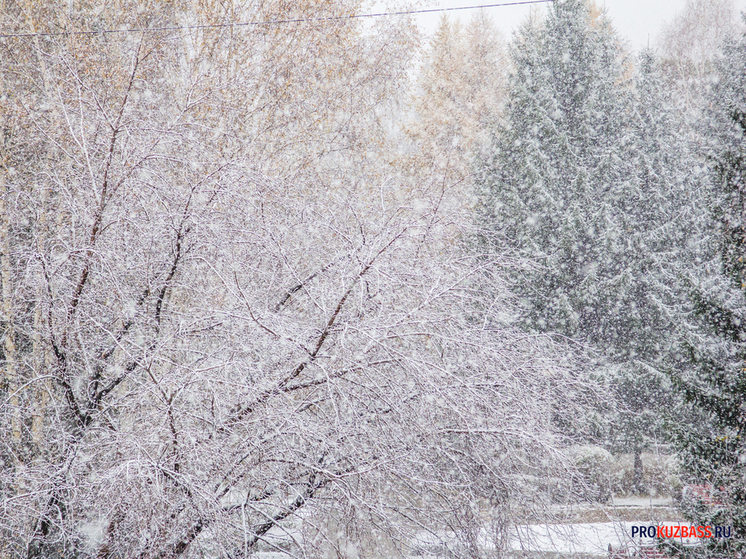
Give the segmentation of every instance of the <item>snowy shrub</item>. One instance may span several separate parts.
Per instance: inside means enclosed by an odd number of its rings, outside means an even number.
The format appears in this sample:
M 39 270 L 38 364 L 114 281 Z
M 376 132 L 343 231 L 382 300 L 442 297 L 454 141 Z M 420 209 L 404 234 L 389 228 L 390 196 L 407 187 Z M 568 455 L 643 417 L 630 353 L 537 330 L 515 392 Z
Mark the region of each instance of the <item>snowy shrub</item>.
M 573 446 L 568 451 L 577 470 L 577 474 L 573 480 L 573 492 L 575 497 L 585 501 L 606 503 L 611 497 L 611 475 L 613 459 L 612 455 L 600 446 Z

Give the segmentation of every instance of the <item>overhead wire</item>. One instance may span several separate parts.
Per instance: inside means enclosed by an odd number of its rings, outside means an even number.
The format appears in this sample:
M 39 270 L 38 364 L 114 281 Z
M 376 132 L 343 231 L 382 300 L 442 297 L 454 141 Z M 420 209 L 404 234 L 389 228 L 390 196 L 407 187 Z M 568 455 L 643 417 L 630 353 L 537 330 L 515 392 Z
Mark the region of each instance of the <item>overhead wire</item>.
M 114 29 L 71 31 L 39 32 L 0 34 L 0 39 L 9 38 L 20 38 L 48 36 L 83 35 L 165 32 L 166 31 L 212 29 L 230 27 L 242 27 L 275 25 L 310 22 L 338 21 L 352 19 L 372 18 L 402 15 L 414 15 L 465 10 L 534 4 L 551 3 L 556 0 L 517 0 L 509 2 L 444 8 L 437 8 L 361 14 L 353 14 L 341 16 L 331 16 L 243 22 L 177 26 L 170 26 Z

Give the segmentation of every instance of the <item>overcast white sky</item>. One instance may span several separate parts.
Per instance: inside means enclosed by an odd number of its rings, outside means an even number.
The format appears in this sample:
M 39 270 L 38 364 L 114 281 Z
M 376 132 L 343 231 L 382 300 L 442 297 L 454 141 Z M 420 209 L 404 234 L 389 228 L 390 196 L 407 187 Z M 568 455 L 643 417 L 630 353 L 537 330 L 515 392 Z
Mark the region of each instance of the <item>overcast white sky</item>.
M 655 42 L 663 24 L 684 8 L 687 0 L 596 0 L 599 5 L 605 6 L 618 32 L 628 39 L 633 50 L 646 46 L 649 37 L 651 46 L 655 46 Z M 488 12 L 493 18 L 497 26 L 505 35 L 508 40 L 512 33 L 530 12 L 530 5 L 487 8 Z M 436 0 L 429 8 L 443 8 L 492 4 L 513 1 L 511 0 Z M 436 13 L 417 16 L 421 28 L 428 33 L 432 33 L 441 15 Z M 467 21 L 471 16 L 471 10 L 449 11 L 449 17 Z M 739 11 L 746 9 L 746 0 L 735 0 L 736 6 Z M 540 10 L 546 10 L 546 4 L 538 4 Z

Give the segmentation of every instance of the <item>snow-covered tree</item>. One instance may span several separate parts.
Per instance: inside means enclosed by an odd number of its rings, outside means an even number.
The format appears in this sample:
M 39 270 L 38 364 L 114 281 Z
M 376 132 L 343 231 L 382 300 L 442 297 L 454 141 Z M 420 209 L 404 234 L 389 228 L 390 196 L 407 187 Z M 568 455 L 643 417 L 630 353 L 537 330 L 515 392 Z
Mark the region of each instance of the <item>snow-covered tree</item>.
M 583 291 L 594 290 L 601 260 L 598 242 L 606 228 L 598 201 L 604 192 L 618 183 L 622 170 L 615 163 L 623 131 L 626 92 L 631 90 L 624 80 L 621 53 L 605 18 L 592 20 L 589 6 L 581 0 L 572 0 L 554 4 L 545 23 L 525 25 L 512 46 L 514 73 L 511 79 L 504 126 L 500 128 L 496 144 L 483 172 L 482 188 L 482 211 L 486 220 L 493 223 L 499 234 L 519 250 L 540 262 L 541 270 L 536 270 L 525 284 L 526 321 L 548 331 L 561 331 L 570 336 L 590 330 L 590 323 L 596 321 L 591 309 L 582 305 Z
M 444 175 L 446 181 L 454 183 L 465 180 L 471 173 L 473 156 L 489 142 L 489 131 L 497 120 L 504 101 L 504 89 L 507 61 L 503 38 L 488 15 L 483 11 L 477 11 L 465 27 L 458 21 L 452 22 L 444 15 L 429 46 L 417 85 L 419 91 L 414 100 L 414 118 L 407 128 L 407 133 L 414 143 L 411 165 L 418 169 L 431 168 Z M 463 199 L 469 197 L 470 188 L 465 184 L 459 191 Z
M 700 110 L 716 77 L 715 64 L 721 54 L 720 47 L 724 40 L 737 32 L 738 18 L 733 0 L 687 0 L 684 10 L 673 17 L 664 27 L 658 40 L 667 78 L 676 91 L 674 102 L 682 110 L 688 111 L 693 118 L 698 118 Z
M 640 451 L 653 441 L 664 442 L 668 438 L 665 423 L 678 417 L 678 401 L 664 372 L 672 366 L 671 357 L 680 349 L 681 317 L 692 313 L 685 278 L 705 257 L 706 177 L 684 120 L 676 109 L 659 63 L 650 51 L 644 51 L 639 57 L 636 74 L 632 116 L 629 120 L 630 128 L 621 150 L 632 171 L 606 201 L 609 206 L 609 222 L 614 222 L 615 244 L 622 247 L 612 266 L 623 274 L 614 276 L 604 290 L 611 293 L 614 307 L 610 310 L 610 344 L 604 352 L 616 362 L 612 383 L 621 405 L 619 413 L 613 416 L 612 446 L 634 452 L 636 456 L 635 483 L 638 487 L 641 473 Z
M 572 405 L 563 393 L 574 385 L 548 337 L 520 333 L 494 318 L 511 308 L 499 258 L 478 259 L 453 240 L 461 226 L 430 181 L 386 176 L 384 110 L 404 90 L 410 39 L 407 21 L 387 22 L 379 34 L 367 35 L 358 19 L 287 21 L 355 12 L 356 2 L 225 2 L 136 4 L 124 0 L 97 6 L 81 3 L 4 2 L 2 15 L 3 46 L 0 260 L 2 291 L 0 418 L 0 443 L 0 554 L 16 557 L 245 557 L 261 548 L 308 556 L 385 553 L 403 555 L 424 538 L 462 556 L 487 529 L 505 547 L 508 525 L 543 498 L 535 480 L 563 471 L 559 437 L 546 410 Z M 73 35 L 39 35 L 81 29 L 147 29 L 151 31 Z M 229 24 L 265 20 L 287 22 L 249 27 Z M 485 277 L 496 289 L 483 294 Z
M 696 253 L 697 212 L 696 167 L 680 123 L 668 103 L 657 66 L 649 52 L 642 55 L 635 80 L 632 61 L 626 58 L 605 16 L 584 0 L 555 2 L 545 23 L 525 25 L 512 48 L 515 72 L 511 79 L 505 125 L 498 129 L 492 155 L 486 162 L 480 187 L 482 221 L 493 230 L 482 242 L 505 242 L 535 263 L 513 277 L 525 307 L 519 320 L 527 329 L 556 333 L 575 341 L 588 357 L 587 371 L 617 397 L 611 408 L 604 411 L 588 435 L 617 451 L 635 452 L 638 490 L 641 471 L 640 453 L 652 439 L 662 439 L 661 411 L 670 407 L 670 394 L 663 370 L 667 348 L 675 346 L 676 315 L 686 298 L 679 276 Z
M 687 401 L 692 419 L 678 426 L 676 441 L 683 469 L 691 482 L 710 485 L 712 503 L 702 503 L 694 499 L 686 503 L 685 511 L 692 520 L 703 525 L 732 526 L 732 538 L 706 540 L 701 552 L 708 556 L 739 556 L 746 548 L 746 370 L 744 366 L 746 331 L 746 280 L 744 219 L 746 205 L 746 37 L 725 44 L 725 59 L 718 64 L 719 80 L 712 91 L 708 131 L 713 179 L 711 242 L 719 258 L 702 267 L 693 295 L 698 322 L 687 340 L 691 367 L 674 375 L 675 384 Z

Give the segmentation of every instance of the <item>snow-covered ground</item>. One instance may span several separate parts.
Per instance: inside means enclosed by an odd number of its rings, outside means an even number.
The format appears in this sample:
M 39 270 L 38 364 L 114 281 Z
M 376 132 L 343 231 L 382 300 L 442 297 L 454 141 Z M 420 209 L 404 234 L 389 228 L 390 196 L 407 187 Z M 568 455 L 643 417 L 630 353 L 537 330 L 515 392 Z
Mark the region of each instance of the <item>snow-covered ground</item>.
M 606 555 L 610 543 L 615 549 L 632 543 L 629 537 L 631 527 L 623 523 L 587 523 L 582 524 L 528 525 L 518 527 L 513 535 L 511 546 L 515 551 L 544 552 L 567 554 Z M 453 539 L 443 534 L 436 535 L 423 533 L 417 539 L 416 549 L 437 555 L 443 542 Z M 485 532 L 481 536 L 480 547 L 490 550 L 494 546 Z
M 630 531 L 626 523 L 588 523 L 586 524 L 538 525 L 523 526 L 519 527 L 512 545 L 513 550 L 552 552 L 566 554 L 578 553 L 596 555 L 606 555 L 610 543 L 615 549 L 628 544 Z
M 591 523 L 519 526 L 511 547 L 516 550 L 606 556 L 610 545 L 615 549 L 626 548 L 651 547 L 657 544 L 657 538 L 639 537 L 632 537 L 632 527 L 657 525 L 672 526 L 682 525 L 689 527 L 689 523 L 666 522 L 654 523 L 647 521 L 628 521 L 624 522 Z M 678 542 L 688 545 L 697 545 L 697 538 L 678 538 Z
M 618 497 L 613 499 L 610 509 L 638 509 L 640 513 L 640 520 L 554 524 L 536 524 L 519 526 L 514 530 L 511 540 L 511 548 L 517 552 L 559 554 L 564 556 L 575 555 L 607 557 L 610 544 L 614 549 L 647 547 L 657 544 L 654 538 L 632 538 L 632 527 L 657 525 L 660 523 L 643 520 L 645 510 L 671 507 L 671 498 L 652 498 Z M 447 555 L 447 546 L 457 543 L 455 535 L 444 532 L 431 533 L 422 531 L 411 543 L 415 553 L 411 559 L 435 558 Z M 478 546 L 485 550 L 493 549 L 494 545 L 488 533 L 484 531 L 479 537 Z M 267 535 L 279 546 L 290 543 L 290 535 L 271 532 Z M 281 553 L 263 551 L 255 555 L 259 559 L 277 559 L 288 556 Z M 678 522 L 661 522 L 660 525 L 675 526 Z M 696 540 L 686 539 L 682 543 L 696 544 Z
M 612 505 L 616 507 L 633 507 L 644 508 L 665 507 L 669 507 L 673 505 L 673 501 L 671 497 L 613 497 L 612 501 Z
M 566 554 L 578 554 L 602 556 L 606 556 L 610 544 L 614 549 L 625 548 L 636 548 L 640 546 L 653 546 L 657 542 L 652 538 L 631 537 L 632 526 L 649 526 L 651 522 L 635 521 L 628 522 L 588 523 L 520 526 L 512 543 L 513 550 L 548 552 Z M 676 525 L 670 522 L 662 524 L 671 525 Z
M 528 525 L 520 526 L 514 531 L 511 546 L 514 551 L 548 553 L 566 555 L 577 555 L 607 557 L 610 544 L 614 549 L 627 548 L 634 549 L 654 546 L 657 541 L 653 538 L 631 538 L 632 526 L 649 526 L 651 522 L 641 521 L 627 522 L 587 523 L 539 525 Z M 453 539 L 443 534 L 436 535 L 423 533 L 417 539 L 416 549 L 437 556 L 443 543 Z M 480 548 L 490 549 L 494 546 L 486 533 L 481 535 Z M 684 539 L 684 544 L 696 544 L 696 540 Z M 663 525 L 676 526 L 675 522 L 664 522 Z

